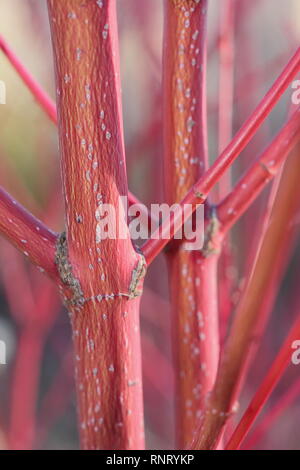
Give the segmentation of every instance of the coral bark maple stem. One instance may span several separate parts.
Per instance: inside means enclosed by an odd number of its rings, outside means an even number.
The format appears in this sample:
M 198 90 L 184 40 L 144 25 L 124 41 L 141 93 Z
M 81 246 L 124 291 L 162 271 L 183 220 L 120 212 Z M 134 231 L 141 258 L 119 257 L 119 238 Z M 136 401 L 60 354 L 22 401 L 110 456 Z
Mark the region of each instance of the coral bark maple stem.
M 206 32 L 207 0 L 198 2 L 187 0 L 179 2 L 172 0 L 166 0 L 164 6 L 164 38 L 163 73 L 165 194 L 167 202 L 171 204 L 180 201 L 188 190 L 192 186 L 208 167 L 207 148 L 206 83 Z M 216 256 L 204 257 L 200 251 L 186 251 L 183 243 L 174 243 L 167 252 L 167 257 L 172 310 L 173 346 L 175 369 L 177 447 L 184 448 L 191 440 L 207 395 L 214 383 L 219 358 L 216 267 L 217 261 Z
M 123 206 L 119 197 L 128 195 L 122 124 L 116 9 L 116 0 L 78 2 L 74 0 L 48 0 L 48 5 L 54 53 L 56 80 L 59 137 L 66 216 L 66 237 L 62 236 L 57 246 L 56 259 L 62 280 L 65 284 L 63 294 L 70 313 L 73 333 L 76 369 L 76 381 L 80 428 L 81 446 L 86 449 L 142 449 L 144 445 L 139 310 L 139 298 L 144 269 L 143 258 L 135 251 L 130 238 Z M 107 221 L 112 229 L 114 217 L 111 207 L 120 212 L 116 229 L 116 237 L 105 238 L 102 222 L 109 213 Z

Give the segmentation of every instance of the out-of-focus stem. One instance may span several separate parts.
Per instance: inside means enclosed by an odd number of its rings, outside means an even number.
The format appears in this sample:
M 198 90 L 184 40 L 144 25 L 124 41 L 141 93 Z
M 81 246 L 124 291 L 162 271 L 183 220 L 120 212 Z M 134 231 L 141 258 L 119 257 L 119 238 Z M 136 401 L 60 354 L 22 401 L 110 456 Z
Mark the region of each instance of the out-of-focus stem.
M 0 48 L 4 53 L 10 62 L 24 82 L 42 108 L 52 121 L 55 124 L 57 124 L 57 117 L 56 106 L 54 102 L 42 88 L 39 84 L 21 62 L 16 55 L 9 46 L 2 36 L 0 36 Z M 141 206 L 141 210 L 143 211 L 143 206 L 139 200 L 130 192 L 128 192 L 128 199 L 129 205 L 138 204 Z M 145 210 L 144 214 L 149 218 L 149 224 L 151 221 L 150 215 Z
M 293 148 L 300 139 L 300 116 L 299 109 L 297 109 L 263 153 L 255 162 L 231 192 L 218 206 L 218 217 L 222 227 L 221 231 L 226 232 L 236 222 L 256 198 L 265 186 L 280 170 L 283 163 Z
M 11 395 L 11 409 L 9 439 L 9 448 L 13 450 L 27 450 L 32 449 L 35 436 L 35 419 L 39 376 L 40 372 L 42 351 L 43 351 L 44 338 L 40 330 L 35 328 L 34 324 L 28 324 L 28 327 L 24 328 L 21 332 L 19 340 Z
M 243 446 L 243 448 L 252 449 L 258 444 L 277 419 L 285 412 L 300 395 L 300 380 L 298 377 L 293 384 L 281 395 L 276 399 L 277 401 L 263 417 L 261 421 L 250 436 L 246 441 Z
M 299 339 L 300 335 L 300 320 L 298 317 L 288 336 L 284 342 L 265 378 L 259 387 L 238 425 L 230 439 L 226 447 L 226 450 L 234 450 L 238 449 L 248 433 L 257 416 L 266 402 L 288 366 L 292 364 L 291 358 L 293 350 L 292 349 L 292 345 L 294 341 Z
M 220 16 L 219 20 L 220 26 L 219 49 L 219 100 L 218 104 L 219 108 L 218 139 L 218 154 L 220 155 L 226 146 L 230 141 L 232 137 L 233 103 L 234 77 L 234 32 L 235 14 L 236 0 L 223 0 L 220 5 Z M 219 181 L 218 192 L 218 197 L 224 197 L 231 187 L 231 172 L 230 168 Z

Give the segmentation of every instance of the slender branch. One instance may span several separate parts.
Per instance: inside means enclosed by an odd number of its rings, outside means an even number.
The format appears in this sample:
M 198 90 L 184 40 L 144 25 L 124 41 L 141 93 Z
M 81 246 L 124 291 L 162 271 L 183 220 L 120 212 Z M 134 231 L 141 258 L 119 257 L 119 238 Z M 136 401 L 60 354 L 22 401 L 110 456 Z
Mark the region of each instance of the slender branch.
M 209 169 L 190 190 L 182 200 L 179 208 L 174 213 L 171 223 L 167 221 L 152 234 L 151 238 L 144 243 L 142 249 L 148 265 L 157 256 L 168 242 L 168 234 L 174 235 L 174 227 L 180 227 L 180 222 L 182 225 L 181 209 L 184 204 L 192 204 L 194 212 L 197 205 L 202 203 L 206 200 L 208 193 L 234 161 L 245 147 L 269 114 L 284 92 L 293 78 L 300 71 L 300 48 L 299 48 L 284 69 L 265 96 L 226 148 Z
M 246 441 L 243 447 L 251 449 L 255 448 L 257 444 L 264 436 L 274 423 L 285 410 L 299 397 L 300 393 L 300 378 L 297 378 L 293 384 L 289 387 L 287 391 L 280 396 L 277 400 L 276 404 L 270 408 L 259 424 L 256 428 L 251 436 Z
M 264 294 L 262 301 L 259 307 L 257 324 L 254 332 L 252 336 L 256 340 L 252 342 L 248 355 L 247 366 L 243 368 L 245 372 L 251 365 L 265 331 L 270 316 L 283 274 L 287 266 L 294 247 L 295 231 L 288 231 L 288 235 L 281 244 L 281 246 L 273 261 L 273 267 Z M 246 279 L 249 279 L 252 274 L 252 270 L 261 254 L 261 248 L 273 217 L 274 220 L 280 216 L 281 209 L 277 202 L 282 199 L 281 194 L 286 194 L 286 185 L 290 188 L 290 179 L 287 175 L 298 171 L 298 167 L 294 159 L 298 159 L 299 147 L 296 147 L 289 157 L 285 171 L 283 171 L 285 163 L 281 164 L 279 169 L 273 181 L 265 210 L 258 225 L 256 239 L 253 245 L 253 255 L 248 257 L 250 261 L 247 265 Z M 243 181 L 241 195 L 250 190 L 250 198 L 251 196 L 251 189 L 245 181 Z M 286 139 L 284 135 L 284 128 L 281 132 L 282 134 L 283 142 L 287 142 L 289 148 L 290 136 Z M 274 146 L 274 155 L 276 155 L 276 137 L 270 147 Z M 239 388 L 241 389 L 243 381 L 241 379 Z M 229 213 L 233 211 L 231 203 Z M 266 150 L 262 156 L 267 154 Z M 286 169 L 291 168 L 287 173 Z M 283 150 L 284 155 L 286 150 Z M 273 157 L 270 161 L 272 163 Z M 246 375 L 244 371 L 243 376 Z M 279 147 L 283 146 L 279 144 Z
M 47 94 L 36 81 L 21 62 L 16 55 L 9 46 L 2 36 L 0 36 L 0 48 L 24 82 L 42 108 L 47 114 L 52 121 L 52 122 L 56 123 L 57 119 L 56 110 L 55 104 Z
M 21 62 L 16 55 L 9 46 L 2 36 L 0 36 L 0 48 L 6 56 L 16 71 L 17 72 L 42 108 L 52 121 L 55 124 L 57 124 L 57 115 L 56 106 L 54 102 L 35 80 L 30 73 Z M 130 192 L 128 192 L 128 199 L 129 205 L 137 204 L 141 206 L 141 210 L 143 210 L 143 206 L 141 202 Z M 149 225 L 151 222 L 151 218 L 148 211 L 144 213 L 149 219 Z
M 288 336 L 284 342 L 265 378 L 259 387 L 237 427 L 231 437 L 226 447 L 226 450 L 231 450 L 238 449 L 249 431 L 253 423 L 258 415 L 285 371 L 291 363 L 291 355 L 293 351 L 291 348 L 294 341 L 299 339 L 300 335 L 300 320 L 298 317 Z
M 219 3 L 219 89 L 218 112 L 218 154 L 220 154 L 232 138 L 233 126 L 234 83 L 235 59 L 235 30 L 236 0 L 226 0 Z M 233 280 L 228 274 L 233 262 L 233 255 L 230 237 L 226 237 L 223 241 L 222 251 L 218 266 L 218 282 L 219 298 L 222 299 L 219 306 L 220 326 L 221 343 L 227 327 L 228 319 L 232 308 L 231 295 L 233 288 Z M 232 187 L 231 167 L 223 176 L 218 183 L 216 190 L 216 195 L 218 201 L 226 195 Z
M 232 226 L 244 213 L 251 204 L 258 196 L 267 184 L 280 170 L 282 164 L 288 156 L 290 152 L 300 139 L 300 116 L 299 114 L 300 108 L 298 108 L 289 119 L 260 157 L 256 161 L 227 197 L 218 205 L 218 218 L 221 224 L 221 229 L 225 234 Z
M 54 262 L 55 254 L 55 247 L 57 235 L 49 229 L 39 220 L 32 215 L 22 206 L 13 199 L 4 189 L 0 188 L 0 232 L 5 237 L 32 262 L 46 272 L 52 278 L 57 280 L 58 276 L 57 269 Z
M 220 17 L 219 21 L 220 25 L 219 52 L 220 59 L 219 68 L 219 96 L 218 135 L 218 154 L 220 155 L 226 146 L 230 141 L 232 137 L 234 81 L 234 57 L 235 53 L 234 36 L 235 11 L 236 5 L 236 0 L 223 0 L 220 5 Z M 218 196 L 224 197 L 231 187 L 231 173 L 229 169 L 219 181 Z

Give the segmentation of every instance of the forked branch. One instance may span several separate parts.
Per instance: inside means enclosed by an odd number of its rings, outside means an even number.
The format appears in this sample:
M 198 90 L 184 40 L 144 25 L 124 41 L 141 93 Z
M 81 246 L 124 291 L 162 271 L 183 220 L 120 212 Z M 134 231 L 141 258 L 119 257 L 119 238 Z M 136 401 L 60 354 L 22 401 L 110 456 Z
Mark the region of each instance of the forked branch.
M 287 88 L 290 82 L 300 70 L 300 48 L 299 48 L 284 69 L 267 93 L 241 128 L 229 144 L 208 170 L 189 191 L 180 203 L 180 207 L 175 213 L 170 225 L 168 220 L 156 231 L 149 240 L 145 242 L 142 248 L 147 264 L 151 263 L 169 241 L 168 236 L 169 232 L 174 237 L 174 227 L 180 227 L 180 223 L 182 224 L 181 216 L 183 204 L 191 204 L 194 212 L 197 206 L 205 201 L 210 191 L 240 154 L 257 131 Z

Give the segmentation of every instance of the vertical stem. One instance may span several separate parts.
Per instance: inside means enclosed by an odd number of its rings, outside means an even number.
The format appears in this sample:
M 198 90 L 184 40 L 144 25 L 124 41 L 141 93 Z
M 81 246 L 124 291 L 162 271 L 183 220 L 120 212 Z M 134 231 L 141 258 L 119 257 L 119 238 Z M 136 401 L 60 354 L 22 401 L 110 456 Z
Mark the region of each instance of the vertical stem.
M 219 93 L 218 116 L 218 154 L 220 154 L 228 144 L 232 137 L 233 123 L 234 80 L 234 68 L 235 46 L 234 42 L 235 32 L 235 18 L 236 0 L 223 0 L 219 6 L 220 10 L 219 15 L 219 29 L 220 33 L 219 44 Z M 221 342 L 227 332 L 228 321 L 232 307 L 232 301 L 231 297 L 234 283 L 228 274 L 230 268 L 234 262 L 230 236 L 224 239 L 219 265 L 219 289 L 220 309 L 220 320 Z M 217 193 L 218 199 L 224 197 L 230 190 L 232 186 L 231 176 L 232 172 L 231 167 L 220 180 L 217 187 Z
M 76 381 L 80 424 L 81 444 L 84 449 L 141 449 L 144 445 L 140 341 L 139 322 L 139 288 L 145 271 L 142 257 L 135 250 L 130 239 L 123 207 L 119 200 L 120 196 L 127 195 L 127 187 L 121 109 L 117 27 L 115 0 L 80 2 L 76 0 L 48 0 L 49 13 L 52 35 L 58 97 L 58 118 L 62 173 L 66 212 L 66 236 L 62 235 L 57 245 L 56 260 L 64 286 L 63 294 L 70 313 L 73 332 L 76 369 Z M 105 238 L 105 229 L 100 222 L 106 217 L 107 224 L 113 230 L 114 210 L 122 213 L 117 219 L 117 233 L 110 238 Z M 110 204 L 108 209 L 103 204 Z
M 51 120 L 55 123 L 57 118 L 56 113 L 56 109 L 54 104 L 51 99 L 39 85 L 34 79 L 30 73 L 29 73 L 13 51 L 10 48 L 2 36 L 0 36 L 0 48 L 24 82 L 36 99 L 37 101 L 45 111 Z
M 187 0 L 183 1 L 165 0 L 165 9 L 163 71 L 164 112 L 164 156 L 166 199 L 169 204 L 180 201 L 207 168 L 206 89 L 206 26 L 207 0 L 193 1 Z M 176 374 L 175 382 L 176 392 L 177 447 L 184 448 L 191 440 L 207 395 L 214 383 L 218 360 L 218 337 L 216 269 L 217 260 L 215 256 L 204 257 L 200 252 L 185 251 L 181 245 L 174 246 L 168 252 L 169 281 L 173 318 L 173 346 Z
M 236 407 L 235 401 L 239 394 L 240 386 L 244 379 L 249 367 L 249 357 L 251 358 L 257 339 L 257 335 L 262 335 L 267 321 L 272 300 L 272 287 L 276 292 L 277 286 L 274 280 L 280 281 L 279 271 L 282 256 L 286 258 L 290 252 L 286 250 L 287 244 L 291 245 L 296 228 L 293 222 L 299 209 L 299 169 L 300 163 L 297 146 L 285 166 L 274 205 L 271 220 L 268 228 L 263 235 L 263 239 L 259 247 L 259 252 L 250 271 L 251 275 L 247 282 L 235 314 L 220 363 L 215 386 L 207 404 L 205 418 L 197 438 L 194 444 L 194 449 L 211 449 L 215 447 L 221 434 L 223 428 L 229 418 Z M 273 154 L 275 158 L 280 143 L 278 139 Z M 288 144 L 288 139 L 284 139 L 281 144 L 285 148 Z M 219 217 L 222 222 L 221 212 L 219 209 Z M 277 271 L 274 278 L 274 269 Z
M 228 144 L 232 137 L 233 103 L 234 81 L 234 25 L 236 0 L 223 0 L 220 5 L 220 37 L 219 54 L 220 58 L 219 71 L 219 88 L 218 143 L 219 155 Z M 219 183 L 219 196 L 224 197 L 231 188 L 231 169 L 221 179 Z
M 12 386 L 10 427 L 9 438 L 9 448 L 13 450 L 31 450 L 33 445 L 35 436 L 35 419 L 38 385 L 43 347 L 44 341 L 44 337 L 40 330 L 36 330 L 32 324 L 27 327 L 25 327 L 20 336 Z

